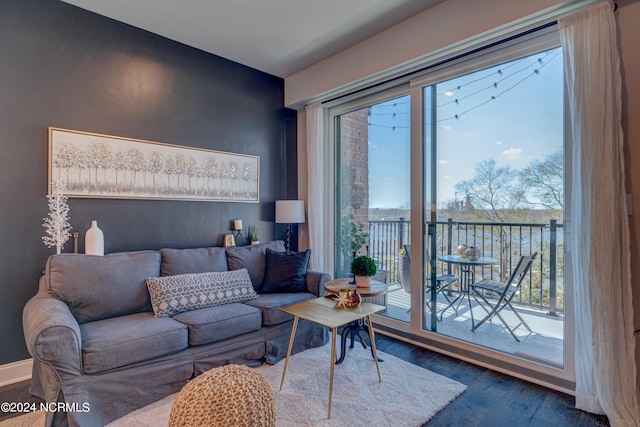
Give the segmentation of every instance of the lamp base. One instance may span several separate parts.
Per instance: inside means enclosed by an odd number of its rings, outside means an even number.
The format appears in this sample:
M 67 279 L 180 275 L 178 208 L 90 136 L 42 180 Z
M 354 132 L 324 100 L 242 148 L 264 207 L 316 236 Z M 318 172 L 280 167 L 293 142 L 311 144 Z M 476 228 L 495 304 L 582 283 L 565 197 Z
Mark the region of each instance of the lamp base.
M 285 247 L 287 252 L 291 251 L 290 250 L 290 242 L 291 228 L 291 224 L 289 223 L 287 224 L 286 225 L 286 236 Z

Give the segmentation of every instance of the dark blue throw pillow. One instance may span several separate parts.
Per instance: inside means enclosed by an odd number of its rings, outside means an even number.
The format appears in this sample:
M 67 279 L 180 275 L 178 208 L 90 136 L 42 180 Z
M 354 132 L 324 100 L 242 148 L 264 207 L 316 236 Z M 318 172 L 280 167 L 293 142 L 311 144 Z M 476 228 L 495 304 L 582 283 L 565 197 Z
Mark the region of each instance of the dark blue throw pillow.
M 303 252 L 279 252 L 266 248 L 265 273 L 260 292 L 263 293 L 278 293 L 307 292 L 305 277 L 310 256 L 310 249 Z

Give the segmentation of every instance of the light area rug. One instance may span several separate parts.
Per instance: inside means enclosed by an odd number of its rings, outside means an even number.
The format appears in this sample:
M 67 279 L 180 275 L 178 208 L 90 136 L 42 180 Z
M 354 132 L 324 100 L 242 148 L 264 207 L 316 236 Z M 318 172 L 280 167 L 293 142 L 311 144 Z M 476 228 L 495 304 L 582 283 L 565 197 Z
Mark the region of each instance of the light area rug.
M 369 350 L 365 350 L 359 345 L 349 350 L 343 363 L 335 367 L 331 419 L 326 419 L 329 387 L 330 353 L 330 344 L 305 351 L 292 356 L 289 362 L 282 391 L 278 391 L 284 365 L 284 360 L 274 365 L 264 365 L 258 369 L 268 380 L 276 399 L 277 427 L 326 426 L 373 426 L 382 427 L 421 426 L 465 390 L 466 386 L 460 383 L 399 359 L 393 356 L 379 352 L 382 382 L 379 382 L 374 361 Z M 177 395 L 173 395 L 132 413 L 110 424 L 109 427 L 155 427 L 168 424 L 171 406 Z
M 326 419 L 329 387 L 330 353 L 330 343 L 320 348 L 307 350 L 291 357 L 287 370 L 283 390 L 279 391 L 284 359 L 275 365 L 266 364 L 257 369 L 268 379 L 276 399 L 277 427 L 299 427 L 303 426 L 336 427 L 372 426 L 385 427 L 421 426 L 452 401 L 467 388 L 463 384 L 404 361 L 391 355 L 379 352 L 382 382 L 378 381 L 376 366 L 370 352 L 358 344 L 348 352 L 343 363 L 335 366 L 331 419 Z M 150 427 L 167 426 L 172 405 L 177 393 L 129 414 L 111 423 L 107 427 Z M 17 424 L 0 423 L 0 427 L 43 425 L 42 417 L 38 425 L 24 418 L 25 423 L 17 423 L 27 415 L 11 420 Z

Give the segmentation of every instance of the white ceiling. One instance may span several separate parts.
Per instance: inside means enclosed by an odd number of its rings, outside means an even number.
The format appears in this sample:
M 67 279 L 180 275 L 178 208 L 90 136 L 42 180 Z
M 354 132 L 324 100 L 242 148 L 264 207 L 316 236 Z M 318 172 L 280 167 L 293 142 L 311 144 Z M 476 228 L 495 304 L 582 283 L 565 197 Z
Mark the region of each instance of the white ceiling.
M 443 1 L 439 0 L 107 0 L 63 0 L 68 3 L 200 49 L 283 78 L 293 74 Z

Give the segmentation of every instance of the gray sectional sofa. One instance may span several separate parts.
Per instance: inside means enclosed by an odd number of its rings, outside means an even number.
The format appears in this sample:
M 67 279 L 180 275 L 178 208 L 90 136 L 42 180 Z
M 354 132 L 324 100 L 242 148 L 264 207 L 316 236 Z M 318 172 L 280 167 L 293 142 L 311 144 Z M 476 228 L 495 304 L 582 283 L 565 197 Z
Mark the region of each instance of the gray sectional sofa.
M 168 249 L 110 254 L 103 257 L 73 254 L 52 255 L 47 262 L 38 293 L 25 306 L 23 316 L 25 339 L 33 361 L 32 393 L 48 402 L 66 402 L 65 410 L 47 413 L 46 425 L 101 426 L 132 411 L 180 390 L 189 379 L 214 367 L 230 363 L 258 366 L 265 362 L 274 363 L 285 357 L 293 317 L 280 311 L 280 307 L 320 296 L 323 292 L 323 283 L 331 278 L 327 274 L 300 270 L 296 274 L 303 274 L 303 288 L 284 286 L 281 293 L 272 282 L 282 273 L 284 282 L 289 281 L 283 241 L 273 241 L 261 245 L 229 248 Z M 175 294 L 175 283 L 169 283 L 168 293 L 150 295 L 148 281 L 191 283 L 210 276 L 211 272 L 220 272 L 222 287 L 195 295 Z M 297 329 L 293 352 L 323 345 L 328 341 L 327 329 L 302 320 Z M 266 294 L 261 290 L 268 274 L 271 284 Z M 189 309 L 190 303 L 206 308 Z M 246 289 L 248 279 L 254 289 Z

